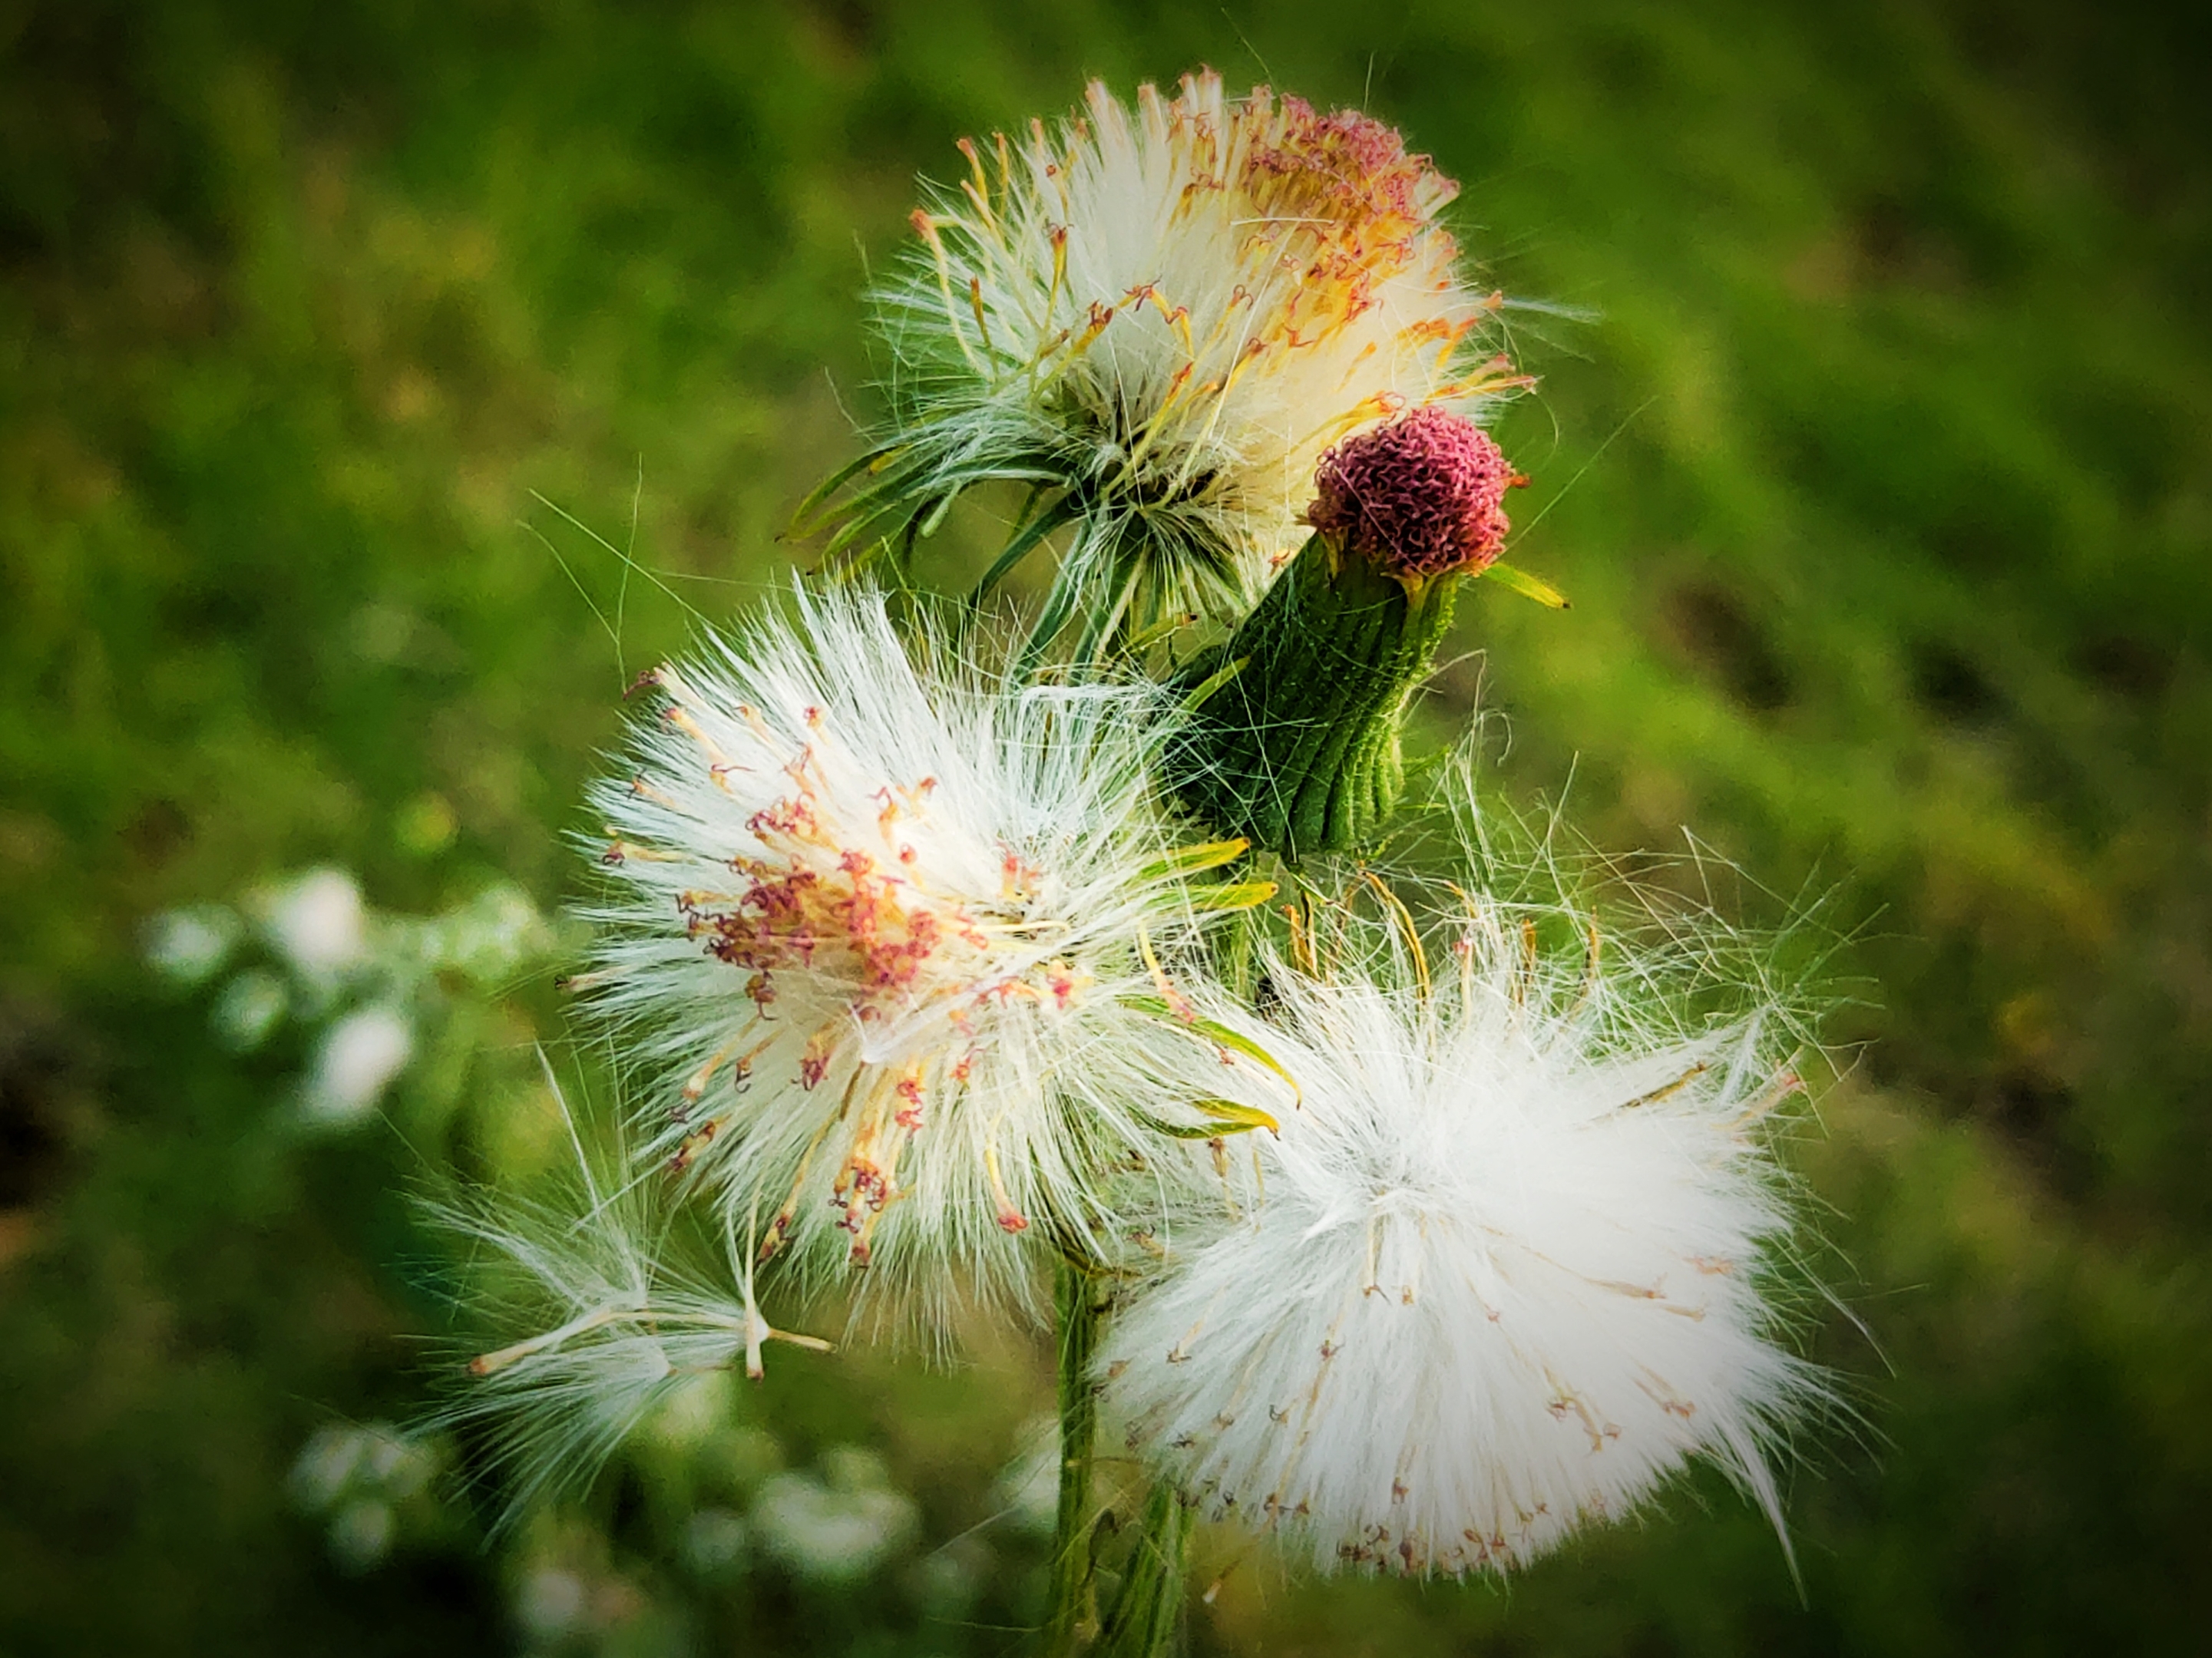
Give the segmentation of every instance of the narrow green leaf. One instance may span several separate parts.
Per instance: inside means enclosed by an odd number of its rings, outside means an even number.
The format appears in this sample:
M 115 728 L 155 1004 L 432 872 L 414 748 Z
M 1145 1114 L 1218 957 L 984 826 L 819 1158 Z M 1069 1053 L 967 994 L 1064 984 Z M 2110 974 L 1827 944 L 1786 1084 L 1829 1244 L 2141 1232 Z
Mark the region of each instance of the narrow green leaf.
M 1218 1138 L 1223 1132 L 1210 1124 L 1196 1125 L 1178 1125 L 1169 1122 L 1139 1108 L 1132 1108 L 1132 1114 L 1148 1129 L 1163 1136 L 1182 1140 L 1199 1141 Z
M 820 574 L 825 580 L 848 584 L 857 581 L 874 566 L 890 557 L 894 544 L 894 537 L 884 536 L 862 546 L 847 546 L 824 557 Z
M 1184 712 L 1193 712 L 1204 704 L 1212 695 L 1240 673 L 1250 661 L 1249 656 L 1234 659 L 1201 682 L 1183 701 Z
M 1263 1110 L 1220 1098 L 1207 1097 L 1191 1102 L 1192 1108 L 1209 1120 L 1206 1124 L 1174 1124 L 1137 1108 L 1132 1112 L 1148 1129 L 1170 1138 L 1194 1141 L 1208 1140 L 1264 1128 L 1272 1133 L 1279 1133 L 1279 1121 Z
M 925 538 L 933 536 L 957 497 L 958 490 L 948 490 L 937 502 L 921 525 L 920 535 Z
M 866 452 L 836 470 L 803 500 L 794 512 L 786 533 L 797 538 L 810 534 L 819 525 L 815 515 L 843 487 L 863 471 L 876 471 L 902 451 L 897 446 L 889 446 Z
M 1182 1017 L 1164 999 L 1145 996 L 1127 997 L 1126 1005 L 1176 1029 L 1187 1031 L 1258 1063 L 1275 1075 L 1291 1089 L 1294 1100 L 1302 1099 L 1302 1091 L 1290 1072 L 1257 1042 L 1214 1021 L 1200 1017 Z
M 1232 913 L 1258 907 L 1274 896 L 1279 889 L 1277 883 L 1262 880 L 1225 884 L 1195 889 L 1187 896 L 1194 909 L 1206 913 Z
M 925 469 L 915 464 L 905 464 L 855 489 L 829 510 L 817 513 L 805 527 L 809 533 L 830 532 L 829 550 L 836 549 L 864 532 L 878 517 L 895 510 L 904 510 L 925 476 Z M 942 486 L 956 491 L 963 485 L 957 481 Z M 886 457 L 885 465 L 902 452 L 894 451 Z
M 1195 611 L 1174 611 L 1128 636 L 1123 648 L 1125 655 L 1134 658 L 1161 641 L 1186 628 L 1195 625 L 1200 618 Z
M 1075 662 L 1096 665 L 1112 653 L 1113 642 L 1119 637 L 1142 580 L 1141 556 L 1132 555 L 1121 565 L 1115 599 L 1102 611 L 1094 611 L 1083 628 L 1073 655 Z
M 1069 520 L 1075 514 L 1065 496 L 1018 528 L 969 595 L 970 604 L 980 603 L 1048 534 Z
M 1243 838 L 1192 844 L 1170 852 L 1164 858 L 1146 867 L 1143 878 L 1149 880 L 1170 873 L 1190 874 L 1213 869 L 1232 863 L 1248 850 L 1250 843 Z
M 1569 608 L 1569 601 L 1564 594 L 1544 580 L 1516 568 L 1501 562 L 1492 563 L 1482 573 L 1512 591 L 1551 608 L 1562 610 Z
M 1065 629 L 1077 609 L 1078 596 L 1066 565 L 1061 566 L 1035 623 L 1017 655 L 1014 665 L 1014 677 L 1025 679 L 1036 671 L 1054 641 Z
M 1192 1101 L 1193 1108 L 1221 1126 L 1224 1133 L 1243 1133 L 1263 1127 L 1272 1133 L 1279 1133 L 1280 1123 L 1273 1115 L 1258 1108 L 1218 1097 L 1208 1097 Z

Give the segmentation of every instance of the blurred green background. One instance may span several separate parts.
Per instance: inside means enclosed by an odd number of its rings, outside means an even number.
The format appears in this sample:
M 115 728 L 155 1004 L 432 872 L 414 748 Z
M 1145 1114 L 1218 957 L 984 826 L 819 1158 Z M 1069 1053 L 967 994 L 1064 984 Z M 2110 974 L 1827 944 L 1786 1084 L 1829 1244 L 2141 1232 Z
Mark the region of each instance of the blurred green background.
M 1477 588 L 1431 714 L 1440 731 L 1480 696 L 1512 738 L 1492 785 L 1516 802 L 1556 799 L 1601 846 L 1679 850 L 1685 823 L 1776 892 L 1828 891 L 1864 996 L 1835 1029 L 1857 1059 L 1789 1148 L 1815 1196 L 1839 1303 L 1814 1346 L 1853 1377 L 1867 1429 L 1814 1442 L 1788 1490 L 1803 1599 L 1759 1518 L 1715 1480 L 1688 1481 L 1643 1523 L 1589 1536 L 1512 1588 L 1298 1581 L 1217 1540 L 1191 1638 L 1200 1653 L 2069 1653 L 2185 1648 L 2212 1576 L 2212 127 L 2197 106 L 2212 39 L 2179 8 L 1961 1 L 1916 5 L 1060 4 L 66 3 L 0 0 L 0 1649 L 9 1652 L 1018 1651 L 1042 1549 L 1008 1467 L 1048 1394 L 1042 1352 L 1010 1340 L 949 1376 L 873 1357 L 785 1362 L 762 1388 L 691 1400 L 574 1507 L 493 1547 L 452 1487 L 346 1432 L 420 1410 L 441 1315 L 404 1190 L 435 1167 L 536 1167 L 556 1124 L 528 1045 L 559 1029 L 550 969 L 417 974 L 418 1058 L 377 1125 L 313 1131 L 287 1104 L 328 1007 L 309 985 L 261 1041 L 146 963 L 146 918 L 323 864 L 352 870 L 378 912 L 438 914 L 509 879 L 549 915 L 580 888 L 578 787 L 617 731 L 624 677 L 788 565 L 775 532 L 872 408 L 856 295 L 901 238 L 915 173 L 954 173 L 953 139 L 1196 64 L 1376 111 L 1463 181 L 1462 239 L 1509 292 L 1588 311 L 1518 337 L 1543 386 L 1499 433 L 1528 472 L 1516 559 L 1572 593 L 1564 616 Z M 881 1520 L 871 1564 L 838 1581 L 775 1539 L 769 1497 Z M 1725 902 L 1755 923 L 1787 907 L 1749 884 Z M 658 574 L 636 578 L 539 495 Z M 989 531 L 953 528 L 947 570 Z

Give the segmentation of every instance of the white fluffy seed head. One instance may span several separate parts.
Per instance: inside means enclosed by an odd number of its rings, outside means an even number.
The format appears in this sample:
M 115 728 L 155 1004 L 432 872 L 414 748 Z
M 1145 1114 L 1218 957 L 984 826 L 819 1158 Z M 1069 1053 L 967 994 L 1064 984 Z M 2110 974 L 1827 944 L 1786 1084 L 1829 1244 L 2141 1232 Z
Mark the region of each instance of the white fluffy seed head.
M 603 857 L 613 877 L 595 979 L 598 1007 L 628 1029 L 659 1075 L 643 1154 L 717 1182 L 732 1217 L 757 1217 L 764 1258 L 787 1248 L 804 1270 L 872 1264 L 937 1327 L 969 1290 L 1025 1297 L 1032 1265 L 1015 1241 L 1032 1226 L 1086 1226 L 1102 1217 L 1097 1169 L 1140 1129 L 1114 1079 L 1146 1015 L 1129 1005 L 1155 983 L 1144 952 L 1168 950 L 1197 922 L 1149 777 L 1158 738 L 1144 693 L 1107 687 L 1015 686 L 957 663 L 926 637 L 903 644 L 877 592 L 842 589 L 808 595 L 691 665 L 653 674 L 658 710 L 637 729 L 634 775 L 594 792 L 612 838 Z
M 1440 215 L 1457 188 L 1387 126 L 1354 111 L 1327 114 L 1262 88 L 1239 100 L 1210 71 L 1185 77 L 1173 98 L 1141 87 L 1133 112 L 1094 82 L 1079 114 L 981 148 L 963 139 L 971 176 L 913 215 L 923 246 L 904 275 L 878 298 L 893 367 L 890 477 L 901 499 L 928 502 L 987 477 L 1042 480 L 1069 489 L 1080 513 L 1067 556 L 1072 586 L 1112 607 L 1133 573 L 1127 605 L 1137 625 L 1176 610 L 1232 612 L 1248 604 L 1299 543 L 1321 452 L 1338 439 L 1413 406 L 1437 404 L 1471 416 L 1523 383 L 1497 354 L 1489 329 L 1500 301 L 1470 288 Z
M 1768 1269 L 1790 1227 L 1778 1175 L 1759 1135 L 1759 1121 L 1796 1084 L 1772 1052 L 1782 1020 L 1750 1016 L 1695 1029 L 1655 963 L 1590 932 L 1571 911 L 1476 905 L 1448 927 L 1448 950 L 1432 968 L 1404 945 L 1338 953 L 1300 933 L 1297 962 L 1270 962 L 1267 1017 L 1201 997 L 1206 1014 L 1242 1029 L 1296 1078 L 1302 1096 L 1265 1101 L 1282 1123 L 1279 1139 L 1256 1135 L 1259 1167 L 1223 1219 L 1180 1228 L 1171 1260 L 1112 1326 L 1102 1375 L 1131 1441 L 1199 1498 L 1309 1548 L 1322 1570 L 1352 1564 L 1402 1573 L 1506 1573 L 1587 1522 L 1623 1516 L 1691 1457 L 1713 1459 L 1782 1523 L 1763 1450 L 1823 1388 L 1817 1373 L 1777 1346 Z M 1231 1089 L 1264 1085 L 1264 1071 L 1225 1073 Z

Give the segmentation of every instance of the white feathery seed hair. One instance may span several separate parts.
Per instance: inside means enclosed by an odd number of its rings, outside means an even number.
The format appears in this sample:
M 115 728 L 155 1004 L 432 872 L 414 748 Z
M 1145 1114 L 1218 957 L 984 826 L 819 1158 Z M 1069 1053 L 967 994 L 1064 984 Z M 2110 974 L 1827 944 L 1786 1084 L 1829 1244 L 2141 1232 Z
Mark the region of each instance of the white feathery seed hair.
M 510 1523 L 542 1500 L 581 1487 L 669 1394 L 700 1372 L 739 1369 L 756 1380 L 763 1375 L 763 1345 L 773 1340 L 824 1351 L 830 1343 L 771 1327 L 756 1298 L 753 1262 L 727 1227 L 727 1274 L 680 1262 L 669 1238 L 668 1215 L 647 1187 L 628 1177 L 618 1121 L 600 1125 L 617 1149 L 598 1170 L 549 1065 L 545 1077 L 565 1120 L 577 1168 L 568 1190 L 552 1201 L 503 1193 L 429 1205 L 430 1218 L 475 1253 L 470 1292 L 482 1321 L 536 1333 L 472 1357 L 432 1425 L 480 1431 L 491 1461 L 507 1471 L 501 1523 Z
M 988 478 L 1016 480 L 1065 494 L 1031 517 L 1008 551 L 1072 523 L 1054 596 L 1060 615 L 1086 617 L 1079 657 L 1178 612 L 1238 615 L 1302 541 L 1316 461 L 1336 440 L 1412 407 L 1437 404 L 1472 417 L 1525 382 L 1496 351 L 1498 297 L 1471 288 L 1440 215 L 1458 188 L 1384 125 L 1352 110 L 1325 113 L 1262 87 L 1237 99 L 1211 70 L 1185 77 L 1173 98 L 1142 86 L 1133 112 L 1094 82 L 1080 113 L 981 147 L 963 139 L 970 176 L 912 215 L 922 247 L 876 302 L 890 360 L 891 425 L 844 507 L 850 529 L 895 505 L 925 521 L 960 490 Z
M 1691 1457 L 1711 1458 L 1782 1527 L 1780 1499 L 1765 1456 L 1803 1408 L 1828 1397 L 1820 1372 L 1782 1350 L 1769 1289 L 1790 1226 L 1780 1174 L 1760 1141 L 1760 1122 L 1799 1083 L 1776 1054 L 1793 1021 L 1755 1004 L 1710 1024 L 1688 1011 L 1684 963 L 1673 948 L 1605 938 L 1573 908 L 1464 900 L 1433 974 L 1403 904 L 1385 896 L 1396 928 L 1331 927 L 1319 909 L 1292 930 L 1290 959 L 1266 960 L 1262 1017 L 1193 983 L 1194 1005 L 1267 1048 L 1301 1090 L 1263 1097 L 1280 1135 L 1256 1134 L 1254 1177 L 1212 1222 L 1180 1224 L 1167 1263 L 1111 1326 L 1100 1371 L 1130 1441 L 1200 1502 L 1308 1548 L 1322 1570 L 1350 1564 L 1411 1575 L 1507 1574 L 1588 1522 L 1624 1517 Z M 1224 1092 L 1270 1086 L 1264 1070 L 1208 1074 Z
M 1115 1078 L 1158 1011 L 1161 966 L 1210 914 L 1265 899 L 1265 884 L 1193 884 L 1192 873 L 1232 859 L 1242 842 L 1183 847 L 1152 789 L 1158 692 L 1126 686 L 1017 683 L 964 663 L 923 629 L 902 640 L 878 591 L 832 586 L 757 617 L 739 637 L 649 676 L 661 707 L 635 729 L 632 774 L 592 792 L 612 839 L 602 855 L 612 879 L 588 987 L 658 1077 L 641 1155 L 714 1181 L 729 1216 L 758 1228 L 762 1259 L 783 1252 L 817 1284 L 874 1262 L 866 1283 L 879 1309 L 903 1308 L 939 1332 L 967 1294 L 1027 1304 L 1035 1266 L 1018 1235 L 1107 1221 L 1098 1170 L 1146 1129 Z

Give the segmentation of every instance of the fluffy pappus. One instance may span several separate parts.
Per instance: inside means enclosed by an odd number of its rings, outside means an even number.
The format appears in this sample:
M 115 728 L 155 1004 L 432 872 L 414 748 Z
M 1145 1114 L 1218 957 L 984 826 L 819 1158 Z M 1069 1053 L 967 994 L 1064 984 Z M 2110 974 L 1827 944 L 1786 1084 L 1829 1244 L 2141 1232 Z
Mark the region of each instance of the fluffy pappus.
M 1711 1458 L 1782 1526 L 1768 1453 L 1805 1408 L 1829 1397 L 1820 1374 L 1780 1345 L 1775 1270 L 1792 1230 L 1784 1187 L 1760 1124 L 1799 1082 L 1777 1053 L 1791 1020 L 1754 1005 L 1713 1023 L 1692 1016 L 1677 962 L 1601 935 L 1574 909 L 1470 900 L 1446 921 L 1433 970 L 1404 908 L 1394 944 L 1294 922 L 1290 956 L 1267 963 L 1263 1017 L 1200 999 L 1205 1012 L 1261 1042 L 1298 1084 L 1300 1097 L 1267 1096 L 1280 1135 L 1253 1135 L 1258 1165 L 1211 1224 L 1186 1218 L 1166 1264 L 1111 1327 L 1100 1375 L 1130 1442 L 1194 1498 L 1308 1549 L 1318 1565 L 1450 1576 L 1517 1570 L 1581 1525 L 1626 1516 L 1692 1457 Z M 1227 1090 L 1265 1088 L 1267 1072 L 1237 1072 Z
M 428 1206 L 430 1220 L 474 1256 L 467 1297 L 476 1325 L 531 1333 L 468 1357 L 429 1425 L 460 1429 L 476 1436 L 506 1478 L 500 1509 L 508 1524 L 541 1501 L 582 1486 L 671 1392 L 702 1372 L 741 1369 L 754 1380 L 763 1375 L 763 1347 L 772 1341 L 827 1351 L 830 1342 L 772 1327 L 756 1297 L 753 1264 L 734 1226 L 726 1229 L 726 1271 L 703 1269 L 672 1246 L 667 1213 L 647 1188 L 628 1178 L 618 1124 L 605 1125 L 617 1150 L 598 1169 L 549 1066 L 546 1079 L 567 1122 L 577 1170 L 568 1189 L 556 1199 L 489 1192 Z
M 1101 1219 L 1098 1168 L 1144 1129 L 1117 1078 L 1157 997 L 1160 967 L 1208 918 L 1271 893 L 1265 884 L 1194 884 L 1193 872 L 1229 862 L 1242 845 L 1187 848 L 1154 797 L 1155 692 L 1104 685 L 1023 685 L 962 663 L 924 631 L 902 641 L 877 592 L 835 587 L 760 617 L 739 637 L 649 676 L 654 710 L 637 723 L 629 776 L 598 786 L 611 896 L 592 914 L 602 927 L 591 997 L 657 1076 L 644 1155 L 717 1187 L 731 1214 L 758 1213 L 763 1260 L 783 1251 L 818 1278 L 849 1264 L 940 1310 L 969 1289 L 1025 1299 L 1034 1264 L 1016 1244 L 1031 1228 L 1089 1227 Z

